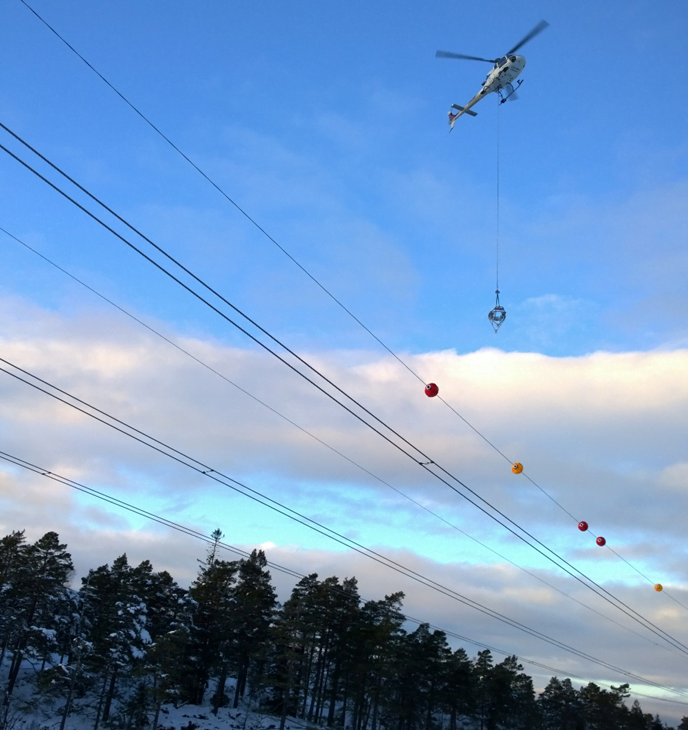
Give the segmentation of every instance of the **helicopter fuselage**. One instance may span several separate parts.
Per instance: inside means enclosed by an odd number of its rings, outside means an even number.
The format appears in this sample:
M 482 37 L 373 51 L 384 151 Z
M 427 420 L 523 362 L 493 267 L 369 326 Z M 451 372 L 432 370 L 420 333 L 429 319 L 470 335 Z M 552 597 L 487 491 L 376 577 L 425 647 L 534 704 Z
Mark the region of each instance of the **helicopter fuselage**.
M 488 74 L 482 85 L 483 87 L 479 93 L 482 95 L 492 92 L 501 90 L 516 79 L 523 70 L 526 64 L 525 57 L 517 55 L 510 55 L 498 59 L 493 68 Z
M 511 54 L 498 59 L 484 81 L 481 90 L 463 107 L 453 106 L 459 110 L 458 113 L 449 112 L 449 124 L 453 128 L 454 123 L 458 117 L 465 113 L 476 114 L 468 110 L 488 94 L 492 92 L 499 92 L 513 82 L 520 74 L 523 70 L 526 64 L 526 60 L 523 56 Z
M 452 103 L 452 109 L 456 109 L 457 113 L 449 111 L 449 124 L 452 129 L 457 118 L 465 113 L 476 117 L 476 112 L 471 111 L 471 107 L 491 92 L 498 92 L 501 102 L 516 98 L 515 92 L 522 82 L 520 80 L 514 87 L 512 82 L 520 75 L 526 64 L 526 59 L 522 56 L 516 54 L 523 46 L 546 29 L 550 25 L 547 21 L 541 20 L 517 43 L 508 50 L 502 57 L 495 59 L 440 50 L 436 52 L 435 57 L 492 63 L 493 67 L 482 84 L 481 90 L 464 107 Z

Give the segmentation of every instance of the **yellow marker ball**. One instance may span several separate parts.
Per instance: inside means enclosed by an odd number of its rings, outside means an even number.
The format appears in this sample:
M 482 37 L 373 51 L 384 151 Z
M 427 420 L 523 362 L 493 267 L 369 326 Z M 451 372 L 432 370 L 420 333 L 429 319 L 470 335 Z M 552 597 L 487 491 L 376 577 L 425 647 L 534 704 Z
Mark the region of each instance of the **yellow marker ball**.
M 659 592 L 663 590 L 663 588 L 662 584 L 658 584 L 655 584 L 654 589 Z
M 517 462 L 513 464 L 511 468 L 513 473 L 515 474 L 519 474 L 523 472 L 523 466 L 521 463 Z

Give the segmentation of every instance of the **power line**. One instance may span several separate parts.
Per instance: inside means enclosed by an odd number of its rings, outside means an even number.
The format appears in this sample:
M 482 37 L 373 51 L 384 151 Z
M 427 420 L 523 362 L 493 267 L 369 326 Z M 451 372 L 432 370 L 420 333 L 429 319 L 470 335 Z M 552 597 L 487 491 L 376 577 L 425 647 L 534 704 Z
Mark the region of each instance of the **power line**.
M 240 325 L 153 259 L 19 157 L 1 144 L 1 149 L 43 181 L 187 291 L 316 388 L 401 452 L 414 461 L 440 481 L 544 557 L 616 608 L 653 633 L 666 639 L 670 635 L 640 614 L 589 577 L 489 502 L 388 425 L 304 359 L 271 334 L 164 250 L 68 175 L 1 122 L 1 127 L 46 163 L 181 269 L 278 345 L 389 431 L 428 461 L 421 461 L 415 456 L 330 393 Z M 531 542 L 465 494 L 431 468 L 431 464 L 528 537 Z M 669 641 L 675 646 L 681 643 L 671 637 Z
M 305 515 L 212 468 L 155 438 L 94 407 L 1 358 L 5 363 L 45 385 L 95 411 L 102 415 L 97 415 L 1 367 L 1 371 L 60 402 L 82 413 L 193 470 L 315 531 L 394 571 L 399 573 L 447 597 L 532 636 L 578 656 L 643 682 L 652 682 L 597 658 L 525 625 L 421 574 L 388 557 L 381 554 Z M 106 418 L 116 422 L 111 424 Z
M 157 134 L 189 164 L 247 220 L 285 255 L 385 350 L 390 354 L 412 375 L 421 383 L 427 382 L 417 373 L 342 302 L 309 271 L 198 165 L 99 71 L 43 17 L 24 0 L 20 0 L 24 6 L 119 97 Z M 497 132 L 497 218 L 496 257 L 497 305 L 499 305 L 499 216 L 500 195 L 499 148 L 499 121 L 501 107 L 498 103 Z M 486 437 L 445 400 L 440 396 L 441 401 L 485 442 L 507 461 L 512 462 L 499 448 Z M 580 521 L 546 490 L 523 471 L 524 477 L 575 522 Z M 617 551 L 606 545 L 610 551 L 651 584 L 655 583 L 627 559 L 623 558 Z M 664 593 L 687 611 L 688 607 L 665 591 Z M 592 537 L 598 537 L 590 529 Z
M 34 473 L 70 487 L 74 489 L 155 522 L 201 540 L 210 545 L 215 545 L 215 541 L 199 531 L 127 502 L 46 469 L 21 458 L 0 450 L 0 458 Z M 218 540 L 218 545 L 227 551 L 245 558 L 250 557 L 250 553 Z M 305 575 L 271 561 L 271 565 L 274 569 L 296 578 L 302 579 Z
M 482 547 L 548 587 L 606 620 L 662 649 L 673 652 L 673 648 L 662 645 L 624 625 L 577 599 L 509 558 L 470 534 L 361 465 L 246 390 L 169 338 L 60 266 L 22 240 L 0 227 L 0 231 L 42 259 L 145 328 L 255 401 L 296 428 L 387 487 L 437 519 Z
M 0 457 L 10 463 L 116 506 L 183 533 L 212 545 L 216 542 L 196 530 L 124 501 L 63 476 L 1 450 Z M 514 655 L 504 650 L 496 648 L 470 638 L 401 613 L 404 619 L 419 625 L 425 623 L 431 628 L 441 631 L 447 635 L 454 637 L 508 656 Z M 677 694 L 687 694 L 676 689 L 650 681 L 621 669 L 624 675 L 650 684 L 656 688 L 671 691 Z M 518 660 L 552 671 L 583 679 L 584 678 L 533 660 L 517 656 Z M 283 566 L 272 561 L 267 561 L 271 567 L 292 577 L 302 579 L 307 576 L 297 571 Z M 250 553 L 218 540 L 217 545 L 228 551 L 243 557 L 249 557 Z M 665 700 L 679 704 L 688 704 L 677 700 Z M 646 695 L 640 695 L 660 699 L 666 699 Z
M 205 172 L 165 134 L 141 111 L 61 35 L 36 11 L 24 0 L 20 0 L 41 22 L 85 64 L 123 101 L 214 188 L 244 217 L 286 256 L 328 296 L 344 311 L 353 319 L 390 354 L 403 366 L 422 383 L 425 383 L 419 376 L 355 315 L 328 289 L 313 275 L 283 246 L 272 236 L 218 184 Z
M 217 183 L 166 135 L 135 105 L 120 91 L 78 51 L 44 18 L 24 0 L 20 0 L 37 18 L 123 101 L 152 129 L 210 184 L 240 213 L 270 241 L 276 246 L 325 293 L 352 318 L 411 374 L 420 382 L 425 384 L 425 380 L 416 372 L 357 317 L 331 292 L 249 214 Z M 440 400 L 493 449 L 509 462 L 513 462 L 488 439 L 440 396 Z M 577 522 L 579 521 L 544 490 L 531 479 L 528 480 Z M 497 235 L 497 289 L 499 288 L 498 281 L 499 229 Z M 499 227 L 499 171 L 496 183 L 498 187 L 497 214 Z
M 309 276 L 319 286 L 330 296 L 365 329 L 391 354 L 416 377 L 422 382 L 425 382 L 414 372 L 391 350 L 371 331 L 357 318 L 318 281 L 285 250 L 266 232 L 243 210 L 221 190 L 218 188 L 223 195 L 249 220 L 271 240 Z M 106 83 L 128 104 L 167 141 L 212 184 L 216 187 L 215 183 L 211 180 L 180 150 L 166 137 L 144 116 L 113 86 L 61 36 L 32 8 L 23 0 L 21 0 L 26 7 L 30 10 L 73 51 Z M 576 518 L 555 500 L 529 477 L 527 477 L 533 484 L 575 520 Z M 646 576 L 617 552 L 612 549 L 613 553 L 642 576 L 652 583 L 651 579 Z M 490 442 L 472 426 L 468 424 L 477 433 L 489 444 Z M 671 596 L 669 596 L 679 604 L 685 608 L 681 603 Z M 444 401 L 446 405 L 450 405 Z

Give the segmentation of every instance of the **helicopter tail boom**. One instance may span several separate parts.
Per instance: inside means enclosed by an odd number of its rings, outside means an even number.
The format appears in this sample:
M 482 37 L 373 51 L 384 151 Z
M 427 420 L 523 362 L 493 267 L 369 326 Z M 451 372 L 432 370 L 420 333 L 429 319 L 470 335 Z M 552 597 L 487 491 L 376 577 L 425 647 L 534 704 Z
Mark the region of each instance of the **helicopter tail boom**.
M 459 110 L 461 112 L 468 114 L 472 116 L 477 116 L 477 112 L 472 111 L 471 109 L 467 109 L 464 107 L 460 106 L 456 104 L 451 104 L 452 108 Z
M 459 117 L 463 114 L 468 114 L 472 116 L 477 116 L 477 113 L 471 110 L 470 107 L 475 101 L 475 99 L 468 103 L 470 104 L 466 107 L 463 107 L 456 104 L 451 104 L 452 108 L 457 110 L 459 110 L 452 114 L 451 108 L 448 114 L 448 119 L 450 127 L 450 132 L 454 129 L 454 124 Z

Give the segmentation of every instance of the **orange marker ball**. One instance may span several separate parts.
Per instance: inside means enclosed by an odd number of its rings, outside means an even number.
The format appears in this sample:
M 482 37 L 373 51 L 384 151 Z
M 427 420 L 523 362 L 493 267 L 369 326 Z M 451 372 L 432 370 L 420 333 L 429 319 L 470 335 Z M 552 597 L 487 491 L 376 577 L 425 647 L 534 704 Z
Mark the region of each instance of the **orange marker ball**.
M 520 462 L 516 462 L 512 465 L 511 469 L 514 474 L 519 474 L 523 472 L 523 466 Z

